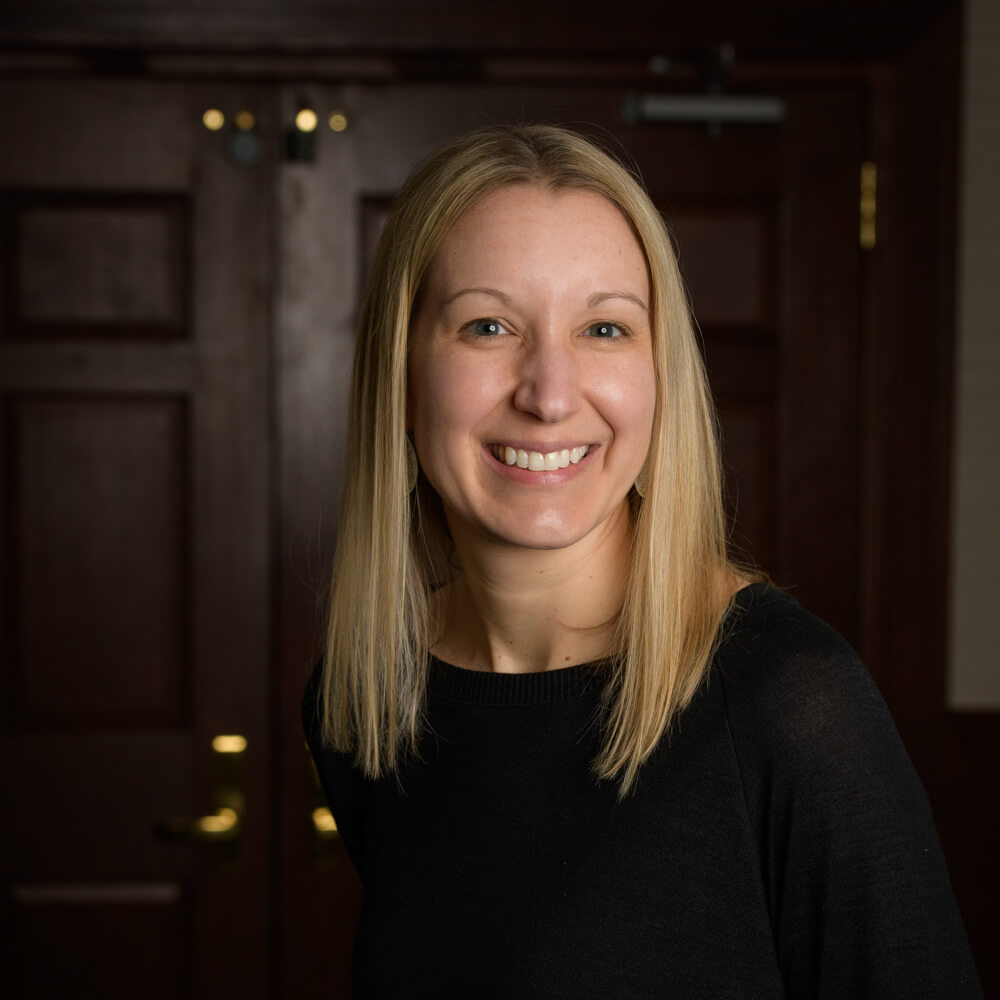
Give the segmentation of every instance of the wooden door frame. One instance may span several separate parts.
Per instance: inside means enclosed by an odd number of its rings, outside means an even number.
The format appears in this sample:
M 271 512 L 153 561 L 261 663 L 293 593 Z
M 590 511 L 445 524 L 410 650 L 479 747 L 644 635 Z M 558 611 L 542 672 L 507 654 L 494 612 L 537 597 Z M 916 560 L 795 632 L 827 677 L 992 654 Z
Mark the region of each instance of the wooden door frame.
M 913 748 L 920 745 L 919 727 L 938 712 L 946 689 L 955 312 L 959 101 L 961 24 L 958 7 L 950 9 L 893 63 L 872 72 L 872 158 L 879 164 L 878 245 L 870 258 L 865 281 L 864 350 L 866 433 L 865 602 L 864 653 Z M 915 751 L 917 767 L 927 773 L 931 765 Z
M 967 921 L 986 996 L 1000 989 L 1000 961 L 994 944 L 1000 935 L 1000 911 L 995 902 L 1000 885 L 1000 862 L 994 846 L 1000 827 L 1000 795 L 992 794 L 1000 764 L 1000 711 L 962 712 L 948 706 L 954 394 L 962 22 L 962 7 L 957 4 L 943 11 L 893 62 L 873 73 L 873 141 L 886 193 L 879 206 L 878 224 L 886 234 L 885 253 L 873 256 L 866 306 L 866 410 L 870 424 L 867 441 L 865 653 L 931 799 L 959 903 Z M 969 812 L 976 789 L 977 810 Z

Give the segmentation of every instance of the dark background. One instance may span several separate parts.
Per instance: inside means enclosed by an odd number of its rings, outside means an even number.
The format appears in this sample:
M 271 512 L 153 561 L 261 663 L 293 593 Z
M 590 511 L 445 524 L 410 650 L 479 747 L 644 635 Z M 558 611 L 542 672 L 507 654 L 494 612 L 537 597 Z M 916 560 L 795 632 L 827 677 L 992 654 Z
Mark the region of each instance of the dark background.
M 339 843 L 328 838 L 298 722 L 299 698 L 322 628 L 319 606 L 335 533 L 353 316 L 385 207 L 414 160 L 456 133 L 486 121 L 542 120 L 586 126 L 633 158 L 673 230 L 700 326 L 724 438 L 734 542 L 858 646 L 883 692 L 929 793 L 988 996 L 1000 995 L 997 834 L 1000 715 L 949 710 L 946 689 L 962 4 L 940 0 L 782 0 L 595 4 L 186 0 L 21 2 L 0 11 L 0 748 L 3 752 L 2 987 L 18 996 L 343 996 L 358 889 Z M 775 97 L 783 110 L 774 123 L 635 119 L 623 110 L 635 96 L 703 97 Z M 213 751 L 216 734 L 244 735 L 244 753 Z M 315 133 L 293 127 L 303 107 L 317 112 Z M 208 108 L 224 114 L 219 132 L 202 124 Z

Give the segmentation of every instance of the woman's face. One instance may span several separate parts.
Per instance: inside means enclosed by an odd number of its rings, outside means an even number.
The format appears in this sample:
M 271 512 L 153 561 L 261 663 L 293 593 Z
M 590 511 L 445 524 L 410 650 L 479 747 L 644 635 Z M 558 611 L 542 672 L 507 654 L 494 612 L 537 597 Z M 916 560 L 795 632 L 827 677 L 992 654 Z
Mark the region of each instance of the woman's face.
M 620 211 L 601 195 L 583 191 L 550 192 L 539 186 L 520 184 L 502 188 L 477 202 L 450 231 L 431 265 L 410 333 L 408 420 L 423 471 L 441 498 L 452 533 L 528 548 L 553 549 L 574 545 L 620 513 L 649 448 L 656 398 L 649 311 L 649 283 L 644 253 Z

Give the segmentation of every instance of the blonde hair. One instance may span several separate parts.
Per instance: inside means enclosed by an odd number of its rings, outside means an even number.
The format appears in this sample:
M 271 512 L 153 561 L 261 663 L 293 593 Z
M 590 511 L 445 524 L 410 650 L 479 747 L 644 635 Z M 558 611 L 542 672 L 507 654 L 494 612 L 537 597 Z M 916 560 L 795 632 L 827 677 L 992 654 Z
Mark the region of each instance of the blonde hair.
M 344 490 L 334 567 L 321 698 L 322 736 L 333 748 L 352 753 L 363 772 L 373 779 L 395 769 L 402 756 L 416 751 L 422 729 L 431 636 L 430 594 L 446 570 L 447 529 L 429 485 L 407 494 L 405 427 L 408 330 L 424 276 L 446 233 L 474 203 L 499 187 L 528 182 L 555 191 L 579 189 L 600 193 L 619 208 L 639 240 L 649 265 L 654 358 L 658 396 L 643 499 L 632 493 L 633 543 L 625 602 L 621 610 L 605 695 L 603 743 L 593 765 L 597 777 L 620 780 L 622 795 L 632 787 L 642 764 L 692 698 L 708 671 L 719 627 L 732 598 L 720 581 L 730 578 L 713 407 L 672 245 L 661 217 L 636 179 L 618 162 L 577 133 L 550 126 L 484 128 L 456 140 L 427 159 L 404 185 L 385 224 L 360 314 L 353 377 Z

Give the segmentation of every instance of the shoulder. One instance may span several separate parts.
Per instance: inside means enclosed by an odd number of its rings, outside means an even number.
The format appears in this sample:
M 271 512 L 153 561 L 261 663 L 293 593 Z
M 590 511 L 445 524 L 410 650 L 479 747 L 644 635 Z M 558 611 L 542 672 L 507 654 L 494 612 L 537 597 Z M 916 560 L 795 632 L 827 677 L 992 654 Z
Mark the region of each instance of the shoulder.
M 933 828 L 926 796 L 882 696 L 855 650 L 833 629 L 802 608 L 796 600 L 770 587 L 756 586 L 743 593 L 728 620 L 715 662 L 713 682 L 721 693 L 733 755 L 741 775 L 747 804 L 754 821 L 767 828 L 768 820 L 800 824 L 832 841 L 876 839 L 893 827 L 929 832 Z
M 733 692 L 739 692 L 751 698 L 778 694 L 784 684 L 801 685 L 820 680 L 832 670 L 839 674 L 866 674 L 855 651 L 834 629 L 804 609 L 796 599 L 767 584 L 754 584 L 743 589 L 736 596 L 733 608 L 723 624 L 716 664 Z
M 725 625 L 712 680 L 724 704 L 731 745 L 740 773 L 748 818 L 759 842 L 761 872 L 789 996 L 826 995 L 881 998 L 903 996 L 946 997 L 979 996 L 975 971 L 951 892 L 927 800 L 881 696 L 853 648 L 831 628 L 801 608 L 794 599 L 759 584 L 741 593 Z
M 745 753 L 779 755 L 788 764 L 834 767 L 839 760 L 888 744 L 905 758 L 889 712 L 875 684 L 855 650 L 835 630 L 801 607 L 795 599 L 767 585 L 754 585 L 741 591 L 725 624 L 713 668 L 722 691 L 734 740 Z

